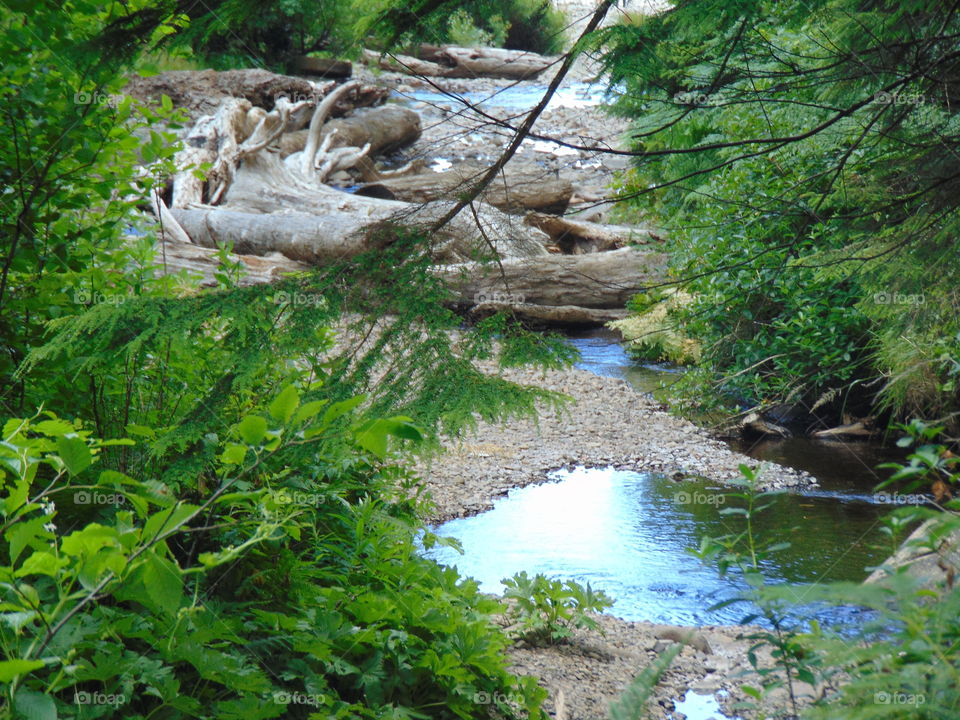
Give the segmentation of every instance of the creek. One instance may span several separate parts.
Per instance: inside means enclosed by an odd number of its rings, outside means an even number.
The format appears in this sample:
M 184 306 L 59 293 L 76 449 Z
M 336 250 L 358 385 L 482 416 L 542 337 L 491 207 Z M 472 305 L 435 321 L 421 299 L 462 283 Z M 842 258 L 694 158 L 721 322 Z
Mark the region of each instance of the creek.
M 435 548 L 430 555 L 476 579 L 485 591 L 502 594 L 501 579 L 521 570 L 590 584 L 617 599 L 610 613 L 624 619 L 683 625 L 736 624 L 756 609 L 742 603 L 712 610 L 711 606 L 744 590 L 744 583 L 735 573 L 721 579 L 715 569 L 689 554 L 703 536 L 718 536 L 741 530 L 742 519 L 719 512 L 734 505 L 719 485 L 703 480 L 676 481 L 662 475 L 579 467 L 556 471 L 548 483 L 513 490 L 487 513 L 448 521 L 435 529 L 440 536 L 456 538 L 462 545 L 463 555 L 450 548 Z M 891 457 L 890 451 L 866 443 L 828 443 L 797 439 L 736 448 L 760 460 L 772 460 L 811 471 L 821 485 L 814 489 L 780 494 L 756 522 L 757 535 L 767 543 L 789 541 L 790 548 L 776 554 L 762 566 L 770 582 L 811 583 L 830 581 L 861 581 L 891 553 L 890 541 L 880 532 L 882 515 L 890 510 L 889 498 L 872 490 L 879 479 L 872 466 Z M 624 378 L 639 391 L 657 395 L 678 376 L 675 368 L 632 363 L 612 334 L 596 331 L 568 340 L 582 352 L 579 367 L 600 374 Z M 804 611 L 837 628 L 863 617 L 857 608 L 809 608 Z

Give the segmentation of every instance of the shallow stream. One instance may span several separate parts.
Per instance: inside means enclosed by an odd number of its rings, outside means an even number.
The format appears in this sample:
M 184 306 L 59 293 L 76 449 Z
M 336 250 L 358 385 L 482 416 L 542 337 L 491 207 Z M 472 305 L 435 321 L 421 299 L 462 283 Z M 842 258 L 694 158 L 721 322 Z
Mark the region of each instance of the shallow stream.
M 718 536 L 742 530 L 742 520 L 719 512 L 734 503 L 723 495 L 725 488 L 703 481 L 685 480 L 680 483 L 661 475 L 602 469 L 572 468 L 554 473 L 553 482 L 513 490 L 487 513 L 446 522 L 435 530 L 462 543 L 463 556 L 448 548 L 434 549 L 431 556 L 477 579 L 484 591 L 502 593 L 501 579 L 521 570 L 590 584 L 617 599 L 610 613 L 621 618 L 683 625 L 736 624 L 754 609 L 741 603 L 712 611 L 711 606 L 736 594 L 744 585 L 735 575 L 724 578 L 688 552 L 705 536 Z M 780 495 L 757 522 L 757 536 L 769 543 L 787 541 L 792 545 L 765 564 L 765 572 L 772 582 L 811 583 L 835 580 L 860 581 L 891 553 L 889 542 L 881 532 L 879 518 L 891 508 L 888 499 L 872 491 L 878 479 L 871 466 L 890 457 L 882 448 L 861 444 L 849 445 L 798 440 L 740 449 L 758 457 L 808 469 L 820 480 L 820 488 Z M 581 351 L 580 367 L 600 374 L 623 377 L 642 392 L 656 393 L 677 374 L 673 370 L 655 365 L 641 366 L 631 362 L 613 336 L 601 332 L 569 340 Z M 819 620 L 836 626 L 858 621 L 857 609 L 814 610 Z

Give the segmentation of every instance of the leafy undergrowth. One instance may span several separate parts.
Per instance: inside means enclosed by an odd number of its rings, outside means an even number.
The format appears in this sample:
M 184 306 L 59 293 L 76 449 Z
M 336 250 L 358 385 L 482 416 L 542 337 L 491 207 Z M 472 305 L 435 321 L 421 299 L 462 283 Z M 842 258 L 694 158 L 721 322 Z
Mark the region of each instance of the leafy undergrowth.
M 216 473 L 183 481 L 188 490 L 179 498 L 150 476 L 138 478 L 105 467 L 102 460 L 112 445 L 132 445 L 132 440 L 100 441 L 81 425 L 46 414 L 5 423 L 0 454 L 3 523 L 0 544 L 0 643 L 3 649 L 0 678 L 4 684 L 2 717 L 50 718 L 473 718 L 496 710 L 500 717 L 543 717 L 539 707 L 545 692 L 530 678 L 519 680 L 506 672 L 503 651 L 509 641 L 490 621 L 502 604 L 478 593 L 476 584 L 416 554 L 420 500 L 414 480 L 388 458 L 388 443 L 416 441 L 420 431 L 406 418 L 351 420 L 357 401 L 303 401 L 292 384 L 279 393 L 264 413 L 250 413 L 209 443 L 216 447 Z M 478 706 L 477 697 L 510 698 L 501 708 Z

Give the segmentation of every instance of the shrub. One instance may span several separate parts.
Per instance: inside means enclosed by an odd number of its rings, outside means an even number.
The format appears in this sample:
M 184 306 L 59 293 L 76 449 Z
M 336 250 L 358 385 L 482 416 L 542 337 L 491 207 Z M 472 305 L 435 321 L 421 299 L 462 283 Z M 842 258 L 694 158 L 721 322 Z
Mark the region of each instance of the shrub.
M 386 459 L 387 436 L 417 438 L 417 429 L 404 418 L 355 423 L 340 451 L 330 433 L 355 403 L 302 402 L 292 385 L 275 397 L 264 414 L 248 414 L 216 443 L 217 473 L 178 499 L 163 485 L 100 467 L 105 448 L 133 441 L 99 441 L 81 426 L 50 415 L 7 421 L 0 450 L 0 515 L 2 519 L 0 582 L 3 709 L 22 717 L 71 717 L 88 709 L 96 717 L 299 718 L 318 711 L 326 717 L 398 718 L 429 712 L 435 718 L 476 717 L 476 693 L 510 697 L 516 705 L 499 709 L 507 717 L 539 717 L 542 692 L 531 679 L 520 681 L 507 673 L 503 651 L 509 641 L 490 621 L 500 604 L 479 594 L 476 584 L 418 555 L 415 537 L 420 528 L 414 481 Z
M 588 583 L 585 588 L 574 581 L 562 581 L 548 578 L 541 574 L 530 577 L 523 571 L 502 581 L 506 588 L 504 596 L 508 601 L 512 601 L 508 615 L 518 626 L 516 630 L 518 636 L 533 644 L 552 644 L 570 636 L 573 628 L 584 627 L 595 629 L 599 626 L 589 613 L 599 612 L 613 605 L 613 600 L 603 593 L 592 589 Z

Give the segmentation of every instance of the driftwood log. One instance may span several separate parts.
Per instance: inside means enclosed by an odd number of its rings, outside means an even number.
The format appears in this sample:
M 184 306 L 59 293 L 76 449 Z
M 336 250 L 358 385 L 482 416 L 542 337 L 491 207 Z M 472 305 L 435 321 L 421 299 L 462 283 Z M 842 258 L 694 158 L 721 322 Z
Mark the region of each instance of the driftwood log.
M 276 74 L 262 69 L 243 69 L 226 71 L 204 70 L 167 71 L 151 77 L 132 76 L 124 89 L 125 94 L 149 104 L 159 104 L 162 95 L 170 97 L 174 107 L 185 109 L 192 118 L 215 113 L 225 98 L 241 98 L 268 111 L 274 109 L 277 99 L 285 97 L 292 103 L 303 101 L 318 102 L 336 87 L 335 82 L 317 84 L 305 79 Z M 389 92 L 388 88 L 364 84 L 355 87 L 349 95 L 341 97 L 330 112 L 330 117 L 340 117 L 357 108 L 383 104 Z
M 524 217 L 524 222 L 547 233 L 555 245 L 565 254 L 582 254 L 600 252 L 624 247 L 630 244 L 639 244 L 651 242 L 651 231 L 643 228 L 627 226 L 607 225 L 537 212 L 532 212 Z
M 350 77 L 353 71 L 352 62 L 328 58 L 321 58 L 306 56 L 300 56 L 293 61 L 293 70 L 298 73 L 326 78 L 335 78 L 342 79 Z
M 664 253 L 626 248 L 608 252 L 577 256 L 550 255 L 543 257 L 510 260 L 479 266 L 474 263 L 442 266 L 435 269 L 436 274 L 444 279 L 456 295 L 457 301 L 464 305 L 476 305 L 487 302 L 515 305 L 569 306 L 598 309 L 622 309 L 629 298 L 665 278 L 668 259 Z
M 329 121 L 324 124 L 321 130 L 321 142 L 328 135 L 335 135 L 330 144 L 331 148 L 351 146 L 356 147 L 370 146 L 369 155 L 385 153 L 415 142 L 421 135 L 420 115 L 414 111 L 397 105 L 388 105 L 380 107 L 359 110 L 348 117 Z M 305 149 L 309 133 L 308 129 L 284 133 L 279 140 L 280 153 L 284 157 Z
M 511 292 L 484 291 L 469 297 L 471 285 L 462 283 L 463 276 L 487 275 L 492 268 L 470 263 L 454 266 L 436 266 L 432 271 L 460 290 L 449 302 L 451 307 L 467 313 L 471 319 L 478 320 L 498 312 L 505 312 L 531 325 L 554 326 L 601 325 L 609 321 L 623 318 L 627 312 L 622 306 L 598 307 L 530 302 L 516 302 L 522 298 L 517 285 L 511 283 Z M 167 272 L 186 271 L 201 278 L 201 286 L 212 287 L 216 285 L 215 275 L 219 262 L 216 249 L 168 240 L 162 244 Z M 239 254 L 232 257 L 243 265 L 247 274 L 240 280 L 241 285 L 266 284 L 280 280 L 285 274 L 310 271 L 316 265 L 291 260 L 278 252 L 266 256 Z M 543 278 L 548 282 L 557 257 L 505 261 L 504 265 L 508 272 Z M 586 276 L 597 271 L 596 255 L 561 258 L 564 273 Z M 647 265 L 651 274 L 646 277 L 648 281 L 656 281 L 655 267 L 664 260 L 651 253 L 645 254 L 630 249 L 611 253 L 617 263 L 623 262 L 625 253 L 635 253 L 643 259 L 636 262 Z M 598 283 L 598 291 L 593 299 L 594 303 L 616 303 L 621 294 L 599 290 L 604 286 Z M 530 300 L 558 300 L 559 293 L 542 294 L 530 296 Z M 577 293 L 567 293 L 572 302 L 581 298 Z M 521 287 L 529 290 L 532 282 Z
M 420 57 L 401 55 L 386 56 L 370 50 L 363 50 L 362 60 L 369 65 L 396 72 L 433 77 L 456 78 L 475 78 L 480 77 L 519 80 L 527 80 L 535 78 L 554 63 L 556 59 L 530 52 L 495 48 L 467 48 L 452 46 L 422 46 Z
M 537 166 L 530 165 L 524 166 L 507 165 L 503 174 L 492 183 L 480 196 L 482 200 L 506 212 L 519 213 L 529 210 L 537 210 L 547 213 L 561 214 L 565 212 L 573 192 L 572 184 L 567 180 L 561 179 Z M 374 183 L 366 184 L 357 190 L 358 194 L 376 197 L 392 197 L 403 201 L 421 203 L 449 197 L 478 179 L 486 169 L 470 164 L 464 164 L 440 173 L 429 171 L 417 174 L 385 179 Z
M 624 319 L 629 312 L 625 309 L 608 309 L 586 308 L 575 306 L 549 306 L 526 303 L 502 303 L 490 302 L 477 305 L 470 309 L 468 315 L 473 320 L 480 320 L 499 312 L 508 314 L 530 326 L 539 327 L 600 326 L 612 321 Z

